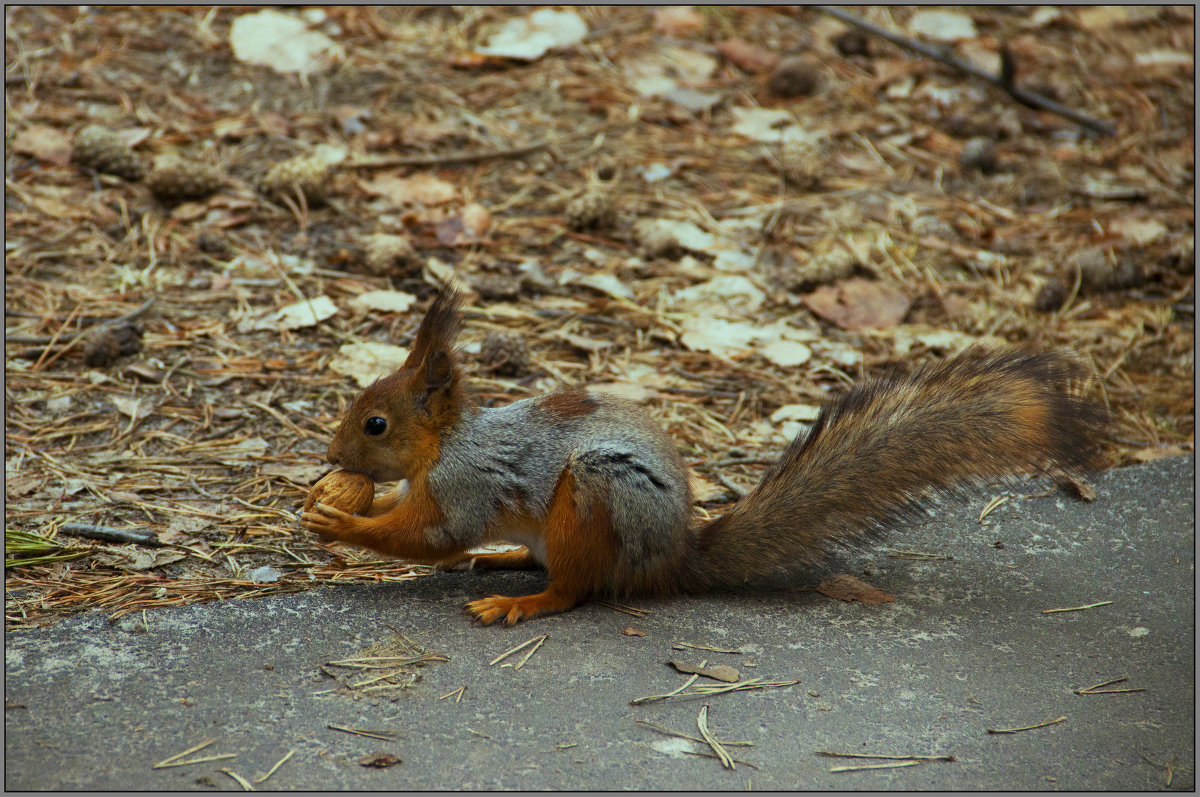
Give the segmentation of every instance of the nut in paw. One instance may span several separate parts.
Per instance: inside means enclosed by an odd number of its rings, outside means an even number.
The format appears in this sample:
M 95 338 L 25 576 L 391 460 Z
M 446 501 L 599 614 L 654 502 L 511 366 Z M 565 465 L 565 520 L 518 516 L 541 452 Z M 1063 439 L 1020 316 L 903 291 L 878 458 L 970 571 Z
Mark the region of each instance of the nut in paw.
M 350 514 L 361 514 L 369 508 L 374 497 L 374 483 L 367 475 L 342 470 L 335 470 L 322 478 L 311 488 L 304 504 L 304 511 L 308 514 L 318 502 L 341 510 Z

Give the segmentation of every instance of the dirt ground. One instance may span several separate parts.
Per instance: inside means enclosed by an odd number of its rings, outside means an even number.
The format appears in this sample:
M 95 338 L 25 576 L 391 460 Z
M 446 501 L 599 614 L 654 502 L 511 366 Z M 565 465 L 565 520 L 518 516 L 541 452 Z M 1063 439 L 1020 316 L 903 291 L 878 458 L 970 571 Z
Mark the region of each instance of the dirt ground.
M 468 292 L 464 358 L 481 402 L 495 405 L 567 385 L 597 385 L 644 402 L 675 436 L 697 476 L 704 510 L 719 514 L 830 395 L 889 366 L 944 358 L 975 342 L 1070 348 L 1094 370 L 1093 392 L 1112 412 L 1106 455 L 1111 467 L 1194 450 L 1194 11 L 1189 7 L 973 7 L 932 18 L 913 8 L 856 8 L 853 13 L 997 74 L 1007 62 L 1013 88 L 1048 97 L 1094 124 L 1021 104 L 1001 88 L 846 24 L 817 8 L 574 8 L 562 24 L 586 27 L 580 39 L 531 58 L 497 54 L 503 26 L 532 18 L 531 8 L 331 8 L 287 11 L 330 44 L 298 72 L 279 72 L 231 45 L 234 22 L 258 9 L 11 7 L 6 8 L 5 378 L 6 622 L 11 629 L 98 607 L 116 617 L 147 608 L 308 588 L 322 583 L 417 578 L 427 569 L 321 544 L 295 527 L 295 509 L 319 476 L 331 431 L 362 380 L 405 347 L 430 298 L 447 282 Z M 147 532 L 149 544 L 97 540 L 97 528 Z M 510 28 L 509 40 L 528 48 L 531 31 Z

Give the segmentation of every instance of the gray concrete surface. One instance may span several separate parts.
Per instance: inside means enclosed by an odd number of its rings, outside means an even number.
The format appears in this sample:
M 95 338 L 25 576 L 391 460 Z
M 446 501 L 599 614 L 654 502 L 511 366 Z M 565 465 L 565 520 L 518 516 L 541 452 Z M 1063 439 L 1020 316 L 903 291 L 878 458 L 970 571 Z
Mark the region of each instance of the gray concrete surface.
M 1167 460 L 1098 475 L 1098 501 L 1085 505 L 1062 493 L 1008 501 L 978 523 L 987 496 L 945 509 L 920 528 L 894 534 L 873 551 L 848 556 L 839 566 L 897 597 L 876 607 L 837 601 L 812 591 L 822 572 L 790 591 L 631 602 L 654 613 L 640 620 L 595 604 L 509 629 L 473 627 L 459 611 L 472 596 L 533 590 L 542 580 L 534 573 L 450 573 L 399 584 L 321 589 L 301 594 L 149 612 L 148 631 L 92 613 L 6 637 L 5 787 L 9 790 L 240 789 L 223 767 L 252 781 L 292 749 L 295 755 L 258 788 L 289 789 L 1021 789 L 1130 790 L 1194 788 L 1194 458 Z M 395 700 L 348 697 L 319 667 L 388 638 L 391 627 L 451 660 L 422 668 L 420 681 Z M 631 706 L 630 698 L 667 692 L 684 683 L 667 659 L 735 665 L 744 677 L 802 680 L 797 686 Z M 700 706 L 708 704 L 708 724 L 717 738 L 754 742 L 730 751 L 755 765 L 726 770 L 717 761 L 683 754 L 691 745 L 635 723 L 638 718 L 694 735 Z M 817 750 L 902 755 L 954 755 L 957 761 L 845 773 L 828 770 L 856 762 L 816 756 Z M 543 632 L 550 637 L 521 670 L 487 665 L 502 651 Z M 236 754 L 235 758 L 155 771 L 150 765 L 215 736 L 203 754 Z M 1141 692 L 1079 696 L 1072 691 L 1123 675 Z M 393 743 L 327 729 L 329 724 L 394 731 Z M 672 650 L 681 641 L 741 649 L 742 655 Z M 403 762 L 381 770 L 357 763 L 371 753 L 391 753 Z M 1013 734 L 989 735 L 986 728 L 1027 726 L 1062 716 L 1059 724 Z M 888 557 L 888 549 L 939 553 L 949 559 L 920 561 Z M 1042 610 L 1104 602 L 1112 603 L 1083 611 L 1043 614 Z M 466 685 L 461 703 L 438 697 Z M 632 624 L 646 636 L 622 635 Z

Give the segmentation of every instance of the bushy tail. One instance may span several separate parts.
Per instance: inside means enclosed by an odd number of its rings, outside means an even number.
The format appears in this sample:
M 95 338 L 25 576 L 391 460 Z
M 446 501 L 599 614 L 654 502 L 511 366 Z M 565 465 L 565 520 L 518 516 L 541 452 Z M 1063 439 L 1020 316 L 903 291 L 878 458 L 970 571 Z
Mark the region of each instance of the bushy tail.
M 1081 365 L 1058 352 L 970 350 L 957 358 L 920 369 L 907 376 L 890 375 L 859 386 L 825 406 L 807 436 L 793 442 L 756 488 L 723 516 L 697 530 L 697 566 L 707 587 L 730 586 L 779 575 L 818 561 L 831 546 L 852 545 L 923 513 L 926 499 L 1025 471 L 1079 471 L 1098 464 L 1098 439 L 1107 419 L 1103 408 L 1080 397 Z

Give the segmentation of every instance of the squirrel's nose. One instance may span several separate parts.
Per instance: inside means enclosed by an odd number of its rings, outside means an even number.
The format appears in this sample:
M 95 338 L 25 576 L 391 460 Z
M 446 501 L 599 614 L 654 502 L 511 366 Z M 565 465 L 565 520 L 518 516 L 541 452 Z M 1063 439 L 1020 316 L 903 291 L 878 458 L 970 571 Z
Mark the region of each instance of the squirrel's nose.
M 339 463 L 339 457 L 333 446 L 331 445 L 327 452 L 326 458 L 328 462 L 332 465 L 337 466 Z

